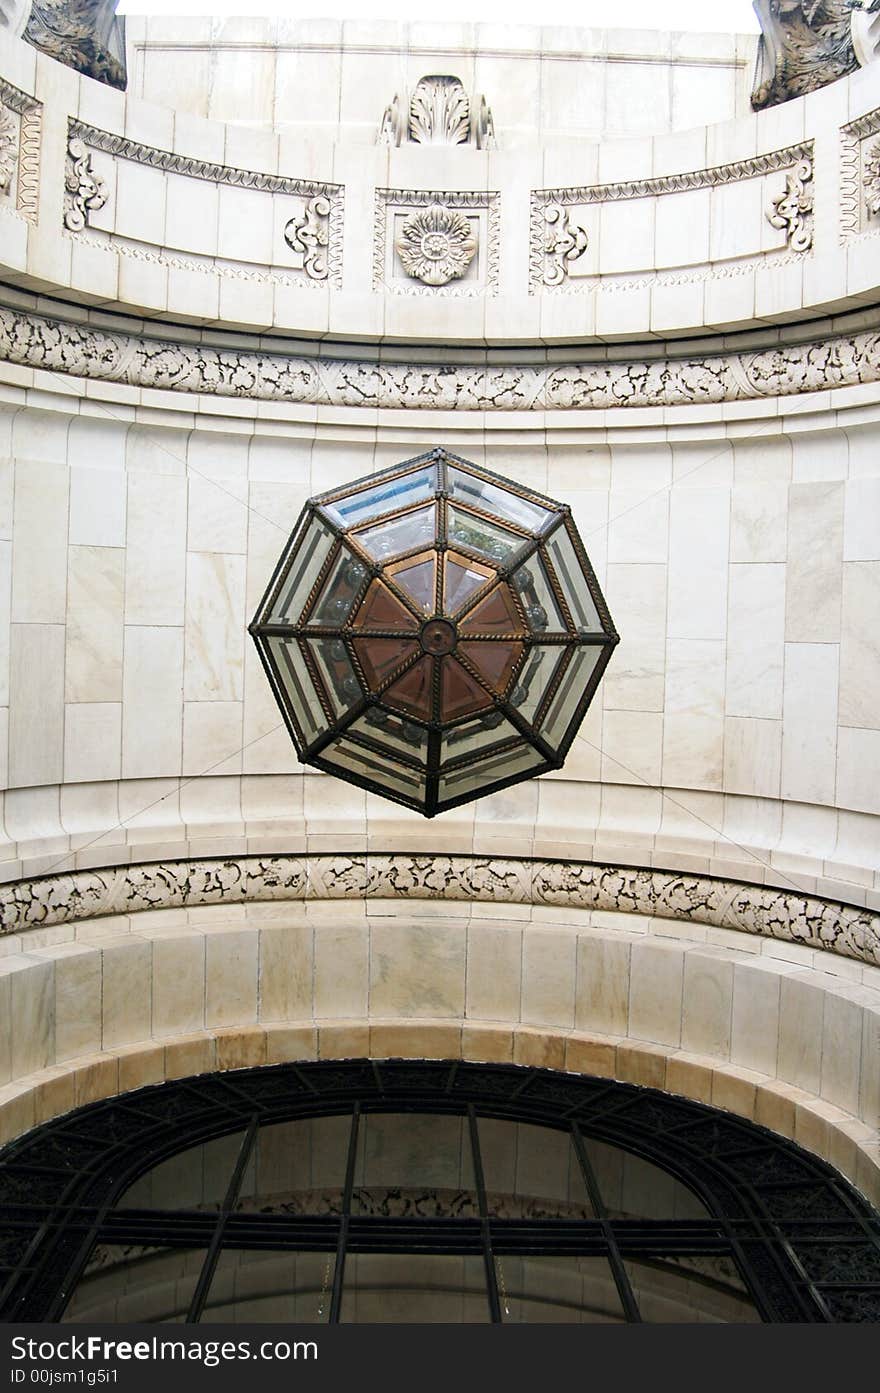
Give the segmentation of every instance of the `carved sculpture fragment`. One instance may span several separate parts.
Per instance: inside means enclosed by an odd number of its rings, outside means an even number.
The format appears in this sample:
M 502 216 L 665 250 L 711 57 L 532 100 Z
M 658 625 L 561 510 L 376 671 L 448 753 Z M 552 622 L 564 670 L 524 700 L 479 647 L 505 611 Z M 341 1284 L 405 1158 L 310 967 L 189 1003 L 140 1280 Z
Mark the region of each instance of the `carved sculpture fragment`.
M 494 127 L 492 115 L 484 96 L 477 95 L 470 99 L 460 79 L 451 75 L 439 74 L 422 77 L 408 100 L 397 95 L 386 109 L 380 125 L 379 143 L 397 146 L 406 143 L 452 145 L 473 144 L 478 148 L 490 148 L 494 143 Z
M 772 200 L 772 207 L 766 216 L 773 227 L 785 230 L 787 243 L 794 252 L 804 253 L 811 250 L 813 237 L 812 220 L 814 201 L 811 187 L 813 176 L 812 159 L 803 159 L 786 175 L 786 190 Z
M 405 271 L 411 277 L 431 286 L 441 286 L 465 274 L 477 250 L 477 236 L 471 220 L 458 210 L 435 203 L 423 209 L 417 209 L 406 218 L 395 240 L 395 248 Z
M 320 195 L 308 200 L 303 215 L 298 219 L 291 219 L 285 227 L 284 236 L 287 245 L 294 251 L 303 255 L 306 274 L 313 280 L 324 280 L 328 278 L 329 264 L 327 250 L 329 243 L 329 229 L 331 206 L 329 199 Z
M 105 181 L 92 169 L 91 152 L 84 142 L 77 138 L 71 138 L 68 145 L 68 155 L 65 179 L 64 226 L 70 232 L 81 232 L 88 225 L 89 213 L 103 207 L 107 201 L 108 193 Z
M 856 11 L 871 15 L 880 12 L 880 0 L 753 0 L 762 31 L 758 49 L 755 83 L 751 103 L 756 111 L 819 89 L 857 69 L 860 63 L 853 38 L 853 16 Z
M 31 11 L 23 36 L 34 47 L 76 71 L 124 91 L 127 85 L 124 19 L 115 15 L 119 0 L 33 0 Z
M 544 208 L 545 233 L 543 242 L 544 262 L 542 279 L 544 284 L 551 287 L 561 284 L 569 272 L 570 265 L 584 254 L 588 245 L 588 235 L 582 226 L 572 223 L 566 209 L 558 203 L 551 203 Z
M 0 103 L 0 194 L 7 193 L 11 188 L 17 161 L 17 123 L 12 113 Z
M 864 176 L 864 187 L 867 212 L 870 217 L 880 217 L 880 139 L 868 147 L 865 153 Z

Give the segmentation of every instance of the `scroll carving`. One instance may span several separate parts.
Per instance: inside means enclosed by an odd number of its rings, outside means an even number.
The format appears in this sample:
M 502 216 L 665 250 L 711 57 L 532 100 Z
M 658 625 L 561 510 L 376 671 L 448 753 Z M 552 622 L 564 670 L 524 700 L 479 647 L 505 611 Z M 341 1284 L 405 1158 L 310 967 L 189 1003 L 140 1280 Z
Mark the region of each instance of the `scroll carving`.
M 544 207 L 545 233 L 543 243 L 544 261 L 542 273 L 543 283 L 548 286 L 556 286 L 562 283 L 568 273 L 570 264 L 580 258 L 588 247 L 588 235 L 582 226 L 572 223 L 566 209 L 555 202 Z
M 67 166 L 65 180 L 64 225 L 71 232 L 81 232 L 88 224 L 90 212 L 98 210 L 106 204 L 108 194 L 105 182 L 92 168 L 91 152 L 81 140 L 74 138 L 69 141 Z
M 303 255 L 306 274 L 313 280 L 326 280 L 329 273 L 328 249 L 331 206 L 329 199 L 320 195 L 309 199 L 301 219 L 291 219 L 285 227 L 284 236 L 287 245 L 293 250 Z
M 787 243 L 794 252 L 805 253 L 811 250 L 813 238 L 812 216 L 814 204 L 812 189 L 813 169 L 812 159 L 803 159 L 786 177 L 786 190 L 772 200 L 772 208 L 767 214 L 768 221 L 775 228 L 785 230 Z

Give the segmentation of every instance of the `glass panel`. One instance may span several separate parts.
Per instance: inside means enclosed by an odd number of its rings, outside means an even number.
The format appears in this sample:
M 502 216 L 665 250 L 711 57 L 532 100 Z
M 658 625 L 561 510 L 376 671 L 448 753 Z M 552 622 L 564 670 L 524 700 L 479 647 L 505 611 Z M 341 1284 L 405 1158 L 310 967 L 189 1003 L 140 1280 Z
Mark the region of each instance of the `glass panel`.
M 420 650 L 415 641 L 370 637 L 354 639 L 354 646 L 368 683 L 372 689 L 376 689 L 409 659 L 413 657 Z
M 474 506 L 512 522 L 531 532 L 538 532 L 554 517 L 552 512 L 494 483 L 477 477 L 450 466 L 448 473 L 450 491 L 455 499 Z
M 570 1133 L 536 1125 L 480 1118 L 478 1125 L 489 1214 L 503 1218 L 569 1218 L 584 1219 L 596 1217 L 588 1196 Z
M 549 582 L 545 568 L 539 555 L 535 555 L 512 575 L 512 579 L 523 606 L 529 626 L 534 633 L 564 633 L 568 629 Z
M 335 1214 L 341 1212 L 347 1154 L 351 1123 L 350 1114 L 273 1124 L 261 1128 L 257 1134 L 254 1150 L 254 1163 L 243 1181 L 236 1206 L 236 1211 L 289 1214 Z
M 311 1252 L 275 1252 L 262 1250 L 224 1249 L 220 1254 L 200 1324 L 225 1323 L 271 1323 L 296 1322 L 319 1323 L 328 1321 L 335 1267 L 335 1253 Z
M 759 1323 L 761 1318 L 743 1284 L 732 1258 L 725 1255 L 676 1257 L 624 1262 L 643 1321 L 650 1323 Z
M 585 1146 L 605 1205 L 611 1218 L 627 1218 L 673 1220 L 703 1220 L 711 1217 L 701 1200 L 674 1176 L 651 1163 L 623 1150 L 586 1137 Z
M 560 525 L 547 541 L 547 547 L 553 567 L 573 617 L 575 625 L 580 631 L 592 633 L 602 631 L 602 626 L 584 574 L 571 540 L 565 527 Z
M 447 532 L 449 541 L 465 547 L 496 562 L 505 562 L 524 546 L 529 544 L 526 540 L 497 525 L 456 507 L 450 503 L 448 507 L 448 517 Z
M 444 604 L 444 612 L 451 615 L 457 613 L 465 604 L 490 578 L 482 569 L 478 569 L 475 564 L 456 560 L 447 555 L 445 577 Z
M 381 562 L 410 551 L 418 547 L 423 547 L 434 539 L 436 531 L 436 507 L 432 505 L 355 534 L 357 540 L 374 559 Z
M 371 628 L 414 631 L 417 627 L 418 621 L 379 579 L 374 579 L 371 584 L 354 620 L 356 626 L 363 629 Z
M 62 1323 L 84 1322 L 106 1324 L 151 1323 L 180 1323 L 185 1321 L 206 1254 L 206 1249 L 177 1249 L 158 1247 L 98 1244 L 92 1251 L 86 1268 L 61 1319 Z
M 391 573 L 393 581 L 407 593 L 426 614 L 434 612 L 436 595 L 435 572 L 435 563 L 433 559 L 419 561 L 412 565 L 397 568 Z
M 467 616 L 461 627 L 461 634 L 488 634 L 492 635 L 513 634 L 524 634 L 524 626 L 511 593 L 506 584 L 500 582 Z
M 467 1118 L 426 1114 L 369 1114 L 360 1121 L 351 1213 L 378 1216 L 477 1218 L 479 1214 L 475 1191 L 471 1146 Z
M 321 505 L 330 516 L 343 527 L 352 527 L 389 512 L 394 512 L 405 506 L 419 502 L 429 497 L 434 490 L 436 478 L 436 466 L 428 465 L 414 472 L 387 479 L 357 493 L 353 493 L 333 503 Z
M 305 744 L 310 744 L 328 725 L 302 654 L 295 639 L 288 640 L 269 638 L 267 642 L 278 671 L 282 685 L 287 693 L 294 716 Z
M 397 766 L 392 766 L 385 757 L 349 741 L 338 740 L 321 753 L 320 757 L 337 768 L 350 771 L 411 799 L 424 800 L 424 784 L 416 772 Z
M 428 734 L 425 729 L 378 706 L 371 708 L 351 726 L 352 733 L 361 733 L 387 749 L 391 753 L 401 753 L 424 762 L 427 755 Z
M 512 750 L 496 755 L 490 755 L 477 764 L 441 776 L 439 794 L 441 799 L 458 797 L 536 767 L 544 763 L 544 757 L 526 744 L 519 750 Z
M 578 647 L 572 655 L 558 688 L 540 728 L 540 733 L 552 747 L 557 748 L 564 738 L 604 649 L 600 646 Z
M 117 1202 L 117 1208 L 151 1209 L 186 1209 L 215 1210 L 219 1208 L 226 1194 L 245 1133 L 240 1131 L 184 1150 L 162 1162 L 128 1187 Z
M 441 671 L 441 720 L 445 721 L 464 716 L 492 704 L 492 698 L 461 665 L 455 658 L 448 657 L 442 660 Z
M 497 641 L 473 641 L 460 643 L 457 651 L 472 664 L 483 679 L 487 681 L 500 696 L 506 691 L 511 675 L 523 653 L 523 644 L 515 642 L 499 640 Z
M 526 665 L 520 673 L 515 687 L 509 698 L 511 703 L 525 720 L 533 725 L 537 710 L 555 674 L 559 664 L 569 649 L 560 647 L 539 646 L 531 649 Z
M 334 542 L 334 534 L 319 518 L 312 516 L 306 526 L 270 615 L 270 622 L 295 624 L 300 621 L 306 602 Z
M 362 697 L 362 690 L 343 641 L 339 639 L 310 639 L 308 643 L 324 682 L 325 687 L 337 717 L 342 715 Z
M 419 661 L 384 693 L 384 701 L 394 707 L 399 707 L 406 713 L 426 721 L 432 719 L 433 707 L 433 660 L 426 657 Z
M 331 570 L 308 620 L 308 624 L 341 626 L 347 621 L 355 598 L 359 592 L 366 577 L 367 571 L 363 563 L 352 556 L 346 548 L 342 548 Z
M 487 749 L 513 737 L 519 737 L 519 733 L 512 724 L 503 717 L 500 711 L 492 710 L 477 718 L 443 733 L 441 745 L 441 764 L 445 764 L 483 749 Z
M 468 1256 L 370 1253 L 351 1255 L 346 1258 L 341 1313 L 342 1323 L 488 1323 L 490 1319 L 484 1264 L 482 1257 Z
M 603 1257 L 496 1257 L 496 1273 L 504 1321 L 515 1323 L 624 1323 L 625 1317 L 609 1262 Z

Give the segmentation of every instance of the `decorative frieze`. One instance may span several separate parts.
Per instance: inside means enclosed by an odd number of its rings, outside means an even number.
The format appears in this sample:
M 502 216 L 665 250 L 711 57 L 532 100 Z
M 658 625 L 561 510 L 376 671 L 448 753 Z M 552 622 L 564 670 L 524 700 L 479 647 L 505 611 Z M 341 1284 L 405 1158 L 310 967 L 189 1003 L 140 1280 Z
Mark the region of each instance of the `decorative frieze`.
M 864 179 L 864 187 L 867 212 L 869 217 L 875 217 L 880 216 L 880 139 L 867 147 L 865 154 Z
M 37 222 L 42 123 L 42 104 L 0 77 L 0 199 L 12 198 L 14 210 L 32 224 Z
M 114 332 L 0 307 L 0 360 L 91 380 L 118 382 L 139 387 L 270 402 L 409 409 L 554 411 L 707 404 L 788 396 L 880 381 L 880 331 L 870 331 L 802 344 L 779 344 L 760 350 L 724 355 L 545 365 L 477 365 L 349 360 L 256 352 Z
M 813 165 L 811 158 L 805 158 L 787 175 L 785 191 L 772 199 L 772 205 L 766 216 L 771 226 L 785 231 L 787 242 L 792 251 L 799 253 L 811 251 L 813 239 L 813 217 L 814 201 L 812 189 Z
M 83 148 L 89 158 L 88 170 L 92 176 L 91 154 L 97 152 L 176 176 L 298 199 L 302 210 L 286 222 L 283 236 L 287 246 L 303 258 L 303 270 L 308 281 L 341 285 L 344 206 L 344 190 L 341 185 L 274 175 L 198 159 L 153 147 L 72 119 L 69 123 L 69 145 Z M 173 249 L 156 247 L 115 239 L 114 246 L 120 253 L 195 270 L 210 270 L 222 275 L 225 269 L 215 259 L 177 254 Z M 103 204 L 91 204 L 84 209 L 85 223 L 76 227 L 65 218 L 65 226 L 72 232 L 87 230 L 89 206 L 96 210 Z M 246 279 L 278 279 L 255 268 L 244 273 Z M 238 278 L 241 273 L 240 265 L 228 266 L 228 272 Z M 74 178 L 68 161 L 68 178 Z
M 129 915 L 152 910 L 274 901 L 391 899 L 475 901 L 502 904 L 558 905 L 574 910 L 636 915 L 710 926 L 791 942 L 876 965 L 880 964 L 880 914 L 794 891 L 682 873 L 582 862 L 399 853 L 369 855 L 257 856 L 141 864 L 69 873 L 0 886 L 0 933 L 13 934 L 110 915 Z
M 496 192 L 456 192 L 380 189 L 376 191 L 374 223 L 373 288 L 419 295 L 472 295 L 497 292 L 499 276 L 500 195 Z
M 840 233 L 842 242 L 859 233 L 880 231 L 880 150 L 880 108 L 876 108 L 841 128 L 840 213 Z
M 434 74 L 421 78 L 408 101 L 397 94 L 384 112 L 379 131 L 379 143 L 395 146 L 408 143 L 454 146 L 472 144 L 481 149 L 494 147 L 494 125 L 491 112 L 483 95 L 477 94 L 471 100 L 459 78 L 449 75 Z

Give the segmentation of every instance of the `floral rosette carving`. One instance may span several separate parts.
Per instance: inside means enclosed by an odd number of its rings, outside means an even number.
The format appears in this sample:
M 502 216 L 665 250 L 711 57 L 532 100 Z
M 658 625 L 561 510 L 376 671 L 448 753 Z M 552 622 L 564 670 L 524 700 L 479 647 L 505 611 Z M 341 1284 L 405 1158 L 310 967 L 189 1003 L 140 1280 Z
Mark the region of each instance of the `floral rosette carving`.
M 465 274 L 477 250 L 477 238 L 470 220 L 461 213 L 438 204 L 432 204 L 426 208 L 415 211 L 407 217 L 396 239 L 395 246 L 402 265 L 409 276 L 431 286 L 442 286 Z

